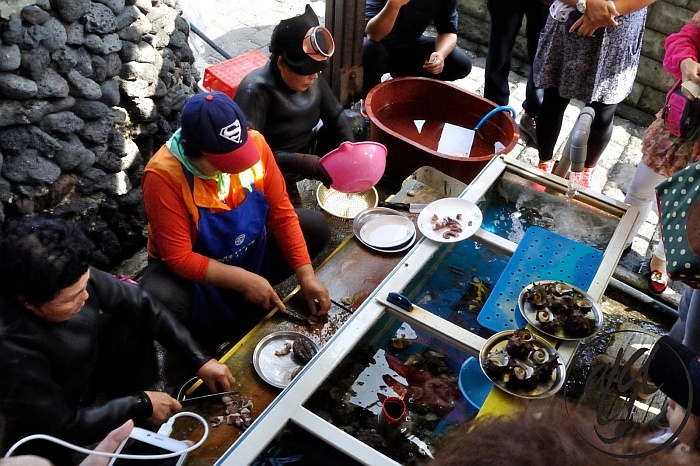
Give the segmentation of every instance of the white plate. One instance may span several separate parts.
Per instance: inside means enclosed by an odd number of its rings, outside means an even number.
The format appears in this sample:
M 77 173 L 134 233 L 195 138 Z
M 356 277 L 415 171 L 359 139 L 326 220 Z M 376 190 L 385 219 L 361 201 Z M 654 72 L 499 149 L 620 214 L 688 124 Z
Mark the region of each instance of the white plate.
M 474 203 L 466 199 L 452 198 L 446 198 L 434 202 L 426 206 L 420 213 L 417 220 L 417 224 L 420 231 L 428 238 L 437 242 L 450 243 L 457 242 L 468 238 L 478 230 L 482 222 L 483 218 L 482 212 Z M 444 238 L 442 234 L 449 230 L 447 227 L 439 230 L 434 230 L 435 222 L 432 221 L 435 215 L 440 222 L 446 217 L 454 219 L 461 224 L 462 232 L 455 237 Z M 457 220 L 457 216 L 461 214 L 461 219 Z
M 395 253 L 404 251 L 410 248 L 415 241 L 416 235 L 415 227 L 413 227 L 413 234 L 403 243 L 396 246 L 383 248 L 372 245 L 363 239 L 360 232 L 366 224 L 378 218 L 389 217 L 400 217 L 411 221 L 407 216 L 393 209 L 382 207 L 372 207 L 364 210 L 357 214 L 353 221 L 353 232 L 360 243 L 373 250 L 385 253 Z
M 415 228 L 412 221 L 408 217 L 392 215 L 374 217 L 364 224 L 360 230 L 360 238 L 366 243 L 372 246 L 380 248 L 392 248 L 403 245 L 411 239 L 415 234 Z
M 415 231 L 414 233 L 407 242 L 398 246 L 387 248 L 381 248 L 373 246 L 365 242 L 359 237 L 357 238 L 362 244 L 371 249 L 379 252 L 386 253 L 396 253 L 405 251 L 410 248 L 411 248 L 415 241 L 416 236 Z
M 289 351 L 287 354 L 278 356 L 274 352 L 283 350 L 286 343 L 292 343 L 297 337 L 303 337 L 313 345 L 318 351 L 318 345 L 309 338 L 301 333 L 290 331 L 279 331 L 271 334 L 262 339 L 255 348 L 253 355 L 253 362 L 255 370 L 262 379 L 271 385 L 279 388 L 283 388 L 287 386 L 298 372 L 304 365 L 295 357 L 293 351 Z

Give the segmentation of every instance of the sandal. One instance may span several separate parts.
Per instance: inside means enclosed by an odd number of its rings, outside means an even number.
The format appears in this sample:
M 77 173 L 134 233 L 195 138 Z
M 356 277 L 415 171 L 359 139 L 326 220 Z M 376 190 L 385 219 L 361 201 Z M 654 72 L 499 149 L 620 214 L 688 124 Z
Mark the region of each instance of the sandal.
M 654 293 L 658 295 L 662 294 L 666 289 L 670 280 L 670 276 L 666 272 L 659 270 L 652 270 L 648 278 L 648 285 L 650 290 Z

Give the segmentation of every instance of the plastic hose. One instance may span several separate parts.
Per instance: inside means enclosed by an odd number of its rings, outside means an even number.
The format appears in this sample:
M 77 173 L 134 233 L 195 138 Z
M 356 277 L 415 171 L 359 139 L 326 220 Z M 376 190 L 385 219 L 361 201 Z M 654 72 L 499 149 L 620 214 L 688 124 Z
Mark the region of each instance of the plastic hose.
M 493 116 L 493 115 L 502 111 L 507 111 L 511 112 L 512 117 L 515 118 L 516 114 L 515 110 L 511 107 L 507 106 L 499 106 L 487 113 L 476 126 L 473 131 L 478 131 L 485 122 Z

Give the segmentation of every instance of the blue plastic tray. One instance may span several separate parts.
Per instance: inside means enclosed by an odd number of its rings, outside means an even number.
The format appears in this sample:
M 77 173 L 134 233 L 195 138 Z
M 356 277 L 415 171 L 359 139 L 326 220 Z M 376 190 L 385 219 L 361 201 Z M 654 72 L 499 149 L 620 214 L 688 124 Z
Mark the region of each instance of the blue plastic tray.
M 582 244 L 539 227 L 533 226 L 528 229 L 508 263 L 477 318 L 479 324 L 495 332 L 520 328 L 528 324 L 518 309 L 518 298 L 522 289 L 530 283 L 537 280 L 560 280 L 585 290 L 589 288 L 602 260 L 603 253 L 595 248 Z

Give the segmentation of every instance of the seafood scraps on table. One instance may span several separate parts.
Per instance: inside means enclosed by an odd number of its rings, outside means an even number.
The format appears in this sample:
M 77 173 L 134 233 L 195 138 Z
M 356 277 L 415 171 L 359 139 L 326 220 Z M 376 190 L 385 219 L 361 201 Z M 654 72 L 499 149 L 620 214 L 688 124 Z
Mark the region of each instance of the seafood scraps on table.
M 292 343 L 290 342 L 285 342 L 283 347 L 279 350 L 275 351 L 274 355 L 279 356 L 284 356 L 288 354 L 289 354 L 292 349 Z
M 425 409 L 441 416 L 448 414 L 455 406 L 456 401 L 461 396 L 458 388 L 456 375 L 454 371 L 445 361 L 444 355 L 433 351 L 426 351 L 423 355 L 413 354 L 404 361 L 387 353 L 385 356 L 390 368 L 406 379 L 407 385 L 402 384 L 389 374 L 383 374 L 383 381 L 396 392 L 407 404 L 412 409 L 416 410 Z M 378 395 L 379 399 L 383 402 L 382 397 Z
M 242 399 L 234 402 L 232 396 L 223 396 L 221 400 L 223 404 L 224 411 L 223 415 L 215 416 L 211 417 L 209 420 L 212 427 L 218 427 L 224 422 L 228 425 L 234 425 L 243 429 L 247 429 L 253 421 L 252 417 L 253 405 L 252 400 L 246 399 Z
M 434 213 L 430 220 L 434 231 L 445 230 L 442 235 L 445 239 L 450 238 L 458 237 L 463 230 L 462 224 L 460 222 L 462 219 L 462 213 L 457 213 L 454 218 L 446 216 L 441 219 Z M 467 221 L 468 226 L 472 226 L 472 220 Z
M 295 356 L 301 363 L 306 364 L 316 355 L 317 351 L 316 347 L 306 338 L 301 337 L 297 337 L 292 344 L 292 350 Z
M 305 365 L 316 355 L 317 351 L 316 347 L 306 338 L 301 336 L 292 341 L 285 341 L 283 347 L 279 350 L 275 351 L 275 355 L 280 357 L 288 355 L 291 352 L 294 356 L 301 364 Z
M 552 352 L 546 347 L 536 344 L 535 339 L 531 332 L 526 329 L 518 329 L 508 339 L 505 347 L 495 347 L 487 354 L 483 363 L 484 370 L 492 380 L 501 382 L 510 389 L 518 391 L 529 391 L 534 389 L 541 383 L 551 382 L 558 364 L 558 355 Z
M 576 336 L 588 336 L 595 329 L 596 321 L 592 314 L 593 304 L 586 296 L 565 283 L 553 282 L 534 283 L 525 293 L 524 297 L 526 305 L 530 307 L 540 328 L 550 334 L 556 334 L 562 332 L 567 335 Z

